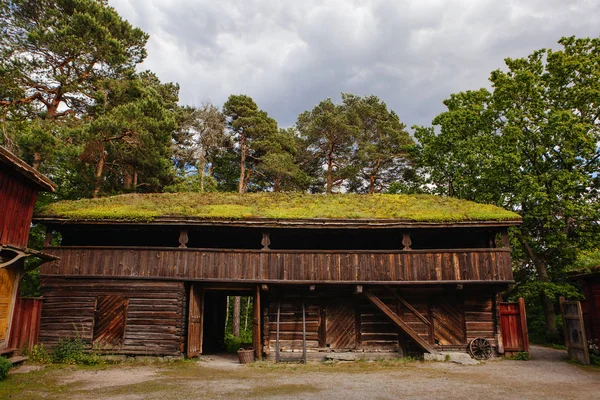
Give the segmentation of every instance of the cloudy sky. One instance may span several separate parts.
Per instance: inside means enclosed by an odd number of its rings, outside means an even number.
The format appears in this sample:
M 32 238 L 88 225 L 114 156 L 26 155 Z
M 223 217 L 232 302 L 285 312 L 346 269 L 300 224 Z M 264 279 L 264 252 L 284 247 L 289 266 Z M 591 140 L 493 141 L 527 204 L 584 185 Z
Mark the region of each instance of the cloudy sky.
M 443 110 L 442 101 L 454 92 L 488 86 L 487 78 L 492 70 L 503 67 L 503 58 L 527 56 L 533 50 L 545 47 L 557 48 L 556 41 L 562 36 L 600 36 L 600 0 L 385 0 L 381 1 L 323 0 L 168 0 L 109 0 L 109 4 L 134 25 L 149 33 L 148 56 L 142 67 L 156 72 L 163 81 L 175 81 L 181 85 L 181 104 L 198 105 L 209 100 L 220 107 L 230 94 L 248 94 L 282 126 L 291 126 L 299 114 L 328 97 L 339 99 L 341 92 L 378 96 L 394 110 L 407 125 L 430 123 L 433 117 Z

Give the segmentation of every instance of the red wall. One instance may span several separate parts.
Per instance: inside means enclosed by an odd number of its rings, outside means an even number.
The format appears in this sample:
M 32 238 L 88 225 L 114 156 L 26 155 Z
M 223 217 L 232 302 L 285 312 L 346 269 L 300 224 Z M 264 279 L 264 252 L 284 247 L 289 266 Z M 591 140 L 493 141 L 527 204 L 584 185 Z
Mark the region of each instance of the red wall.
M 586 332 L 587 339 L 596 339 L 600 340 L 600 276 L 587 278 L 584 284 L 585 301 L 581 302 Z
M 6 165 L 0 164 L 0 244 L 8 244 L 20 247 L 26 247 L 30 228 L 33 209 L 37 196 L 37 188 L 24 177 L 8 168 Z

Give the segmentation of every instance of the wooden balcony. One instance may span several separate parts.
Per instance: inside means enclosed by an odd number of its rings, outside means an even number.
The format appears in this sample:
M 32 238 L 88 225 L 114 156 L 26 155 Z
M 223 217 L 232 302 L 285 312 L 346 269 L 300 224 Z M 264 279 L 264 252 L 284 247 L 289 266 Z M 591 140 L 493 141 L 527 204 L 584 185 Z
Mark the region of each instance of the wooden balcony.
M 41 275 L 50 275 L 102 277 L 112 278 L 117 277 L 222 282 L 272 283 L 334 283 L 364 284 L 402 283 L 407 284 L 481 282 L 494 283 L 513 283 L 510 252 L 508 248 L 455 249 L 447 250 L 373 251 L 238 250 L 152 247 L 48 247 L 45 251 L 61 258 L 42 265 Z

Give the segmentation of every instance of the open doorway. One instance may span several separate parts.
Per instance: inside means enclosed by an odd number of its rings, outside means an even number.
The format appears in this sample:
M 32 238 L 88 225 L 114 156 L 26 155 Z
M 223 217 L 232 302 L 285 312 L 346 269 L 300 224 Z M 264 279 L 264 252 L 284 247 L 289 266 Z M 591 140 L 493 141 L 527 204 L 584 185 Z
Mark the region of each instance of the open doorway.
M 256 293 L 251 289 L 237 289 L 213 287 L 203 287 L 197 284 L 191 284 L 189 295 L 187 356 L 192 357 L 200 355 L 212 355 L 222 353 L 230 353 L 235 354 L 239 348 L 250 348 L 259 343 L 255 319 L 255 314 L 258 310 L 255 306 Z M 234 335 L 235 320 L 234 316 L 235 300 L 236 296 L 240 298 L 239 303 L 239 335 Z

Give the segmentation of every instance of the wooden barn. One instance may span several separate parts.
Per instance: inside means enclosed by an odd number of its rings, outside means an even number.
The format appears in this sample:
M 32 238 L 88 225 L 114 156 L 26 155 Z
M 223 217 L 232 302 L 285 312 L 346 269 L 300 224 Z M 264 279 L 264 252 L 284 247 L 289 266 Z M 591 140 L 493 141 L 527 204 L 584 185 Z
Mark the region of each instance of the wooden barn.
M 39 191 L 54 191 L 55 185 L 47 178 L 10 152 L 0 146 L 0 354 L 8 354 L 16 350 L 11 347 L 11 334 L 17 327 L 11 328 L 13 317 L 17 311 L 19 282 L 24 272 L 24 258 L 31 256 L 42 257 L 48 259 L 44 254 L 27 248 L 29 234 L 34 206 Z
M 48 228 L 48 236 L 59 234 L 61 245 L 44 249 L 60 259 L 43 264 L 41 271 L 44 301 L 40 340 L 51 347 L 62 338 L 78 335 L 97 349 L 115 354 L 193 356 L 222 350 L 227 296 L 251 296 L 253 300 L 253 346 L 257 355 L 272 358 L 296 357 L 319 359 L 333 352 L 351 352 L 366 356 L 398 356 L 434 353 L 444 350 L 465 351 L 472 338 L 486 338 L 496 352 L 502 352 L 498 294 L 513 282 L 508 234 L 509 227 L 520 223 L 518 215 L 492 206 L 433 196 L 384 195 L 226 194 L 177 194 L 124 195 L 99 199 L 54 203 L 34 217 Z

